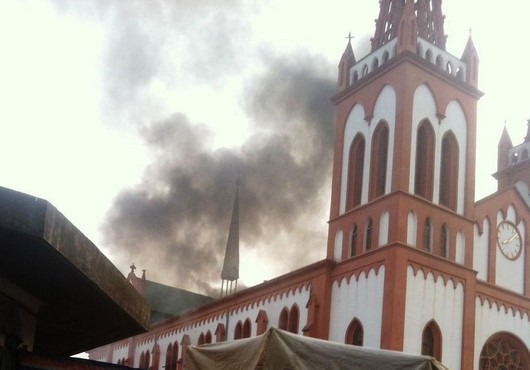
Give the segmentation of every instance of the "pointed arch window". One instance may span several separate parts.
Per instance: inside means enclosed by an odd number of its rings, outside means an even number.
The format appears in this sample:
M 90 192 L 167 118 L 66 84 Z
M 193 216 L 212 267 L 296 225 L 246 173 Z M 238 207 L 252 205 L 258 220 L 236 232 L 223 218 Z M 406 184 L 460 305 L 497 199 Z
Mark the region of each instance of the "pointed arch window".
M 388 154 L 389 129 L 385 121 L 381 121 L 376 129 L 372 140 L 371 161 L 371 185 L 370 187 L 371 191 L 370 198 L 373 199 L 385 194 Z
M 243 326 L 242 334 L 242 338 L 250 338 L 251 334 L 251 323 L 250 319 L 247 318 L 244 323 Z
M 351 231 L 350 244 L 350 256 L 352 257 L 356 255 L 357 251 L 357 239 L 358 235 L 357 224 L 354 224 Z
M 348 173 L 347 198 L 346 202 L 347 206 L 347 210 L 354 208 L 356 206 L 360 205 L 362 197 L 364 163 L 365 147 L 365 138 L 359 133 L 354 139 L 350 148 L 348 167 Z
M 288 330 L 292 333 L 298 334 L 299 322 L 299 309 L 298 307 L 295 303 L 291 308 L 289 315 Z
M 422 334 L 422 350 L 421 354 L 433 357 L 440 361 L 441 361 L 442 357 L 442 339 L 440 330 L 438 326 L 434 320 L 428 323 L 425 327 Z
M 204 341 L 205 344 L 209 344 L 212 343 L 212 334 L 210 330 L 208 330 L 205 336 Z
M 284 307 L 281 312 L 280 314 L 278 327 L 283 330 L 287 330 L 288 326 L 288 319 L 289 315 L 288 311 L 286 307 Z
M 177 365 L 178 361 L 178 348 L 179 350 L 178 342 L 173 343 L 175 344 L 170 343 L 167 348 L 166 353 L 165 365 L 165 369 L 176 370 Z
M 433 188 L 434 166 L 434 131 L 429 120 L 423 120 L 419 125 L 417 131 L 416 151 L 415 162 L 415 194 L 432 201 Z
M 449 132 L 444 137 L 442 141 L 442 146 L 440 184 L 440 204 L 456 211 L 457 207 L 458 170 L 458 163 L 459 151 L 456 139 L 453 133 Z
M 432 232 L 433 234 L 432 228 L 432 224 L 430 218 L 426 218 L 424 225 L 423 238 L 423 247 L 425 250 L 430 252 L 432 249 Z
M 216 338 L 216 342 L 221 342 L 226 340 L 226 330 L 224 325 L 220 323 L 219 323 L 216 329 L 215 334 Z
M 365 250 L 368 251 L 372 249 L 373 229 L 373 222 L 371 218 L 370 218 L 367 223 L 366 225 L 365 244 Z
M 234 340 L 240 339 L 242 338 L 242 334 L 243 330 L 241 321 L 238 321 L 235 327 L 234 332 Z
M 363 327 L 361 323 L 358 319 L 354 318 L 351 322 L 347 329 L 346 334 L 345 342 L 346 344 L 350 344 L 358 346 L 363 346 L 364 336 L 364 332 Z
M 440 240 L 440 255 L 445 258 L 449 257 L 448 256 L 448 252 L 449 248 L 448 249 L 449 243 L 449 233 L 448 228 L 446 224 L 444 224 L 441 229 Z

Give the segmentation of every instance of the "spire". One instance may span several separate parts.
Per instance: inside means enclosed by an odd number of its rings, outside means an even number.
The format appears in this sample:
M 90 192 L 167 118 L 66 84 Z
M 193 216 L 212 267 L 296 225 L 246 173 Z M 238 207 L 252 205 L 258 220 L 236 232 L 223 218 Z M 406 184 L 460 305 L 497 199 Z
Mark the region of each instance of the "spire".
M 352 36 L 350 32 L 347 37 L 348 41 L 347 45 L 339 63 L 339 73 L 338 90 L 340 91 L 348 87 L 350 78 L 350 70 L 352 66 L 356 63 L 356 61 L 351 43 Z
M 239 278 L 239 179 L 236 183 L 236 193 L 233 208 L 228 238 L 225 253 L 223 268 L 221 274 L 222 283 L 221 292 L 221 296 L 231 293 L 233 288 L 232 284 L 235 280 L 235 284 L 234 293 L 237 289 L 237 281 Z M 226 290 L 224 287 L 224 283 L 226 280 Z
M 500 140 L 498 144 L 498 157 L 497 170 L 500 171 L 509 166 L 510 160 L 509 152 L 513 147 L 513 145 L 505 124 Z
M 477 52 L 473 41 L 471 35 L 471 31 L 470 33 L 464 51 L 462 55 L 461 60 L 466 63 L 467 68 L 466 71 L 466 80 L 470 85 L 474 87 L 478 87 L 478 67 L 479 61 Z
M 398 27 L 403 15 L 405 4 L 410 2 L 413 6 L 417 21 L 417 35 L 444 50 L 446 46 L 446 36 L 444 32 L 444 16 L 442 12 L 441 5 L 442 0 L 380 0 L 380 10 L 378 19 L 376 21 L 376 30 L 372 42 L 372 51 L 376 50 L 398 36 Z

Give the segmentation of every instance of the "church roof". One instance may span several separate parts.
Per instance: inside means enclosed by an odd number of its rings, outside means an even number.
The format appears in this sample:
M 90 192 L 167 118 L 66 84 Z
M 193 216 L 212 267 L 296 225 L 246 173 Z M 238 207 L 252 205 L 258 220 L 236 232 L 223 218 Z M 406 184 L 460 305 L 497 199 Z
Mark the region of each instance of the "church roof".
M 143 293 L 151 307 L 151 324 L 161 321 L 175 315 L 179 315 L 202 305 L 212 302 L 213 298 L 181 289 L 169 286 L 152 281 L 146 279 Z

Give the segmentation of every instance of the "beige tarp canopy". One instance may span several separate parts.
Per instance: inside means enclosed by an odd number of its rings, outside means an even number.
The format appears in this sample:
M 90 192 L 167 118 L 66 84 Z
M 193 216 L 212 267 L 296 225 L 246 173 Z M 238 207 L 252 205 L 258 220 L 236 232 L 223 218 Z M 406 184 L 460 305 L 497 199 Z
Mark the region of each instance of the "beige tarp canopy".
M 189 346 L 187 353 L 187 365 L 189 370 L 210 370 L 215 369 L 238 370 L 307 370 L 311 369 L 334 370 L 352 369 L 365 370 L 403 369 L 412 370 L 449 370 L 440 363 L 431 357 L 406 354 L 399 352 L 379 350 L 331 342 L 297 335 L 277 329 L 271 328 L 264 334 L 253 338 L 243 339 L 200 346 Z

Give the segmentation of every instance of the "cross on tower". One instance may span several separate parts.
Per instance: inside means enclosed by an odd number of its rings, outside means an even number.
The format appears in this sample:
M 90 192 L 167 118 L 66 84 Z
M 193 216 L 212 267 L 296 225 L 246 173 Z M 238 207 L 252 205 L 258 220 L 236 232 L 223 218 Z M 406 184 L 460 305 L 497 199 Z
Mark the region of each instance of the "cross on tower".
M 351 32 L 349 32 L 348 36 L 344 37 L 349 40 L 350 44 L 351 42 L 351 40 L 355 37 L 351 35 Z

